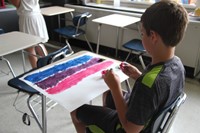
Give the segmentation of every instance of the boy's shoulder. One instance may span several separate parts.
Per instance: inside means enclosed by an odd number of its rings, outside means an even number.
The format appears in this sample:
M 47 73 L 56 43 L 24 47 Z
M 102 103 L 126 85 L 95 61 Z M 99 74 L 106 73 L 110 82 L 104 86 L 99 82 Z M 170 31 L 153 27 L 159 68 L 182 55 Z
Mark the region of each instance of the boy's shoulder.
M 163 67 L 163 64 L 161 64 L 157 65 L 149 66 L 149 67 L 145 73 L 143 75 L 142 79 L 142 83 L 150 88 L 151 88 L 153 84 L 156 79 L 158 74 L 159 74 Z
M 165 79 L 170 78 L 171 78 L 176 75 L 180 75 L 180 73 L 184 75 L 185 72 L 184 67 L 179 57 L 175 56 L 173 58 L 165 62 L 160 63 L 153 65 L 149 66 L 144 74 L 143 73 L 142 79 L 142 83 L 150 88 L 152 87 L 152 85 L 156 82 L 154 81 L 159 81 L 160 78 L 157 77 L 160 75 L 162 75 L 159 77 L 162 77 L 162 81 L 165 77 Z

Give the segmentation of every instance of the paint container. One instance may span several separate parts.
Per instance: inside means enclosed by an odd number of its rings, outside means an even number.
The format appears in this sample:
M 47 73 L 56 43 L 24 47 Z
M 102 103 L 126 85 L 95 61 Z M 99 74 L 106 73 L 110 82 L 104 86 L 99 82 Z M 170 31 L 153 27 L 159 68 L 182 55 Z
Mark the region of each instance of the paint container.
M 101 4 L 101 0 L 96 0 L 96 4 Z
M 182 2 L 182 4 L 189 4 L 190 3 L 189 0 L 181 0 Z

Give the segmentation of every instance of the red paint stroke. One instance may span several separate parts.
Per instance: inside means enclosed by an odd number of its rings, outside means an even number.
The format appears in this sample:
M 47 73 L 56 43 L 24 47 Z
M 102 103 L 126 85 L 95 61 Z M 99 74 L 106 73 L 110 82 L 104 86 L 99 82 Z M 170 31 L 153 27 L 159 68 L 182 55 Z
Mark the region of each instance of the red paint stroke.
M 105 61 L 100 63 L 99 63 L 93 66 L 89 67 L 84 70 L 72 75 L 71 76 L 66 78 L 62 81 L 60 82 L 54 87 L 47 89 L 46 92 L 50 94 L 56 94 L 61 92 L 75 85 L 83 79 L 99 71 L 108 67 L 112 64 L 114 63 L 111 61 Z

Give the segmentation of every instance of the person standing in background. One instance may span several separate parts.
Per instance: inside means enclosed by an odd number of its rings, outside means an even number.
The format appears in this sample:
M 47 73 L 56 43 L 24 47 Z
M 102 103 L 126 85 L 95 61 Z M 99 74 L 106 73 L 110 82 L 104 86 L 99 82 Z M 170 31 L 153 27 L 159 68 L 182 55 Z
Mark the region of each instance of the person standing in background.
M 42 16 L 39 4 L 39 0 L 10 0 L 10 1 L 17 9 L 17 13 L 19 16 L 19 30 L 22 32 L 33 35 L 38 36 L 45 39 L 45 42 L 47 42 L 49 38 L 45 21 L 43 16 Z M 33 55 L 29 55 L 29 60 L 32 67 L 32 68 L 36 68 L 37 66 L 37 58 L 36 56 L 32 56 L 37 54 L 43 57 L 46 53 L 47 55 L 47 51 L 43 44 L 42 46 L 41 44 L 43 51 L 37 47 L 31 47 L 26 49 L 26 51 Z

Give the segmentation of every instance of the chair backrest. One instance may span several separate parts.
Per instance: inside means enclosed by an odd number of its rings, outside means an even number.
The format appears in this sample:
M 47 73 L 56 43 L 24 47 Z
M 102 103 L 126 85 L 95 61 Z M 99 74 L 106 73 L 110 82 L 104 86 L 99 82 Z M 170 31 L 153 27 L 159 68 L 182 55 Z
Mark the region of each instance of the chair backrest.
M 81 26 L 85 25 L 88 19 L 89 18 L 93 15 L 88 12 L 84 12 L 86 13 L 79 14 L 74 16 L 72 21 L 73 21 L 74 26 L 80 27 Z
M 53 62 L 54 62 L 63 58 L 72 54 L 73 54 L 73 51 L 69 45 L 66 45 L 66 46 L 56 51 L 51 53 L 46 56 L 42 57 L 39 58 L 37 62 L 37 67 L 39 68 L 52 63 Z
M 172 124 L 177 112 L 178 112 L 179 109 L 182 103 L 184 103 L 186 99 L 186 94 L 183 92 L 172 104 L 167 107 L 163 109 L 151 119 L 148 126 L 149 126 L 150 126 L 151 130 L 151 132 L 149 133 L 164 133 L 169 130 L 170 126 L 171 128 L 171 124 Z M 146 127 L 148 128 L 150 127 Z

